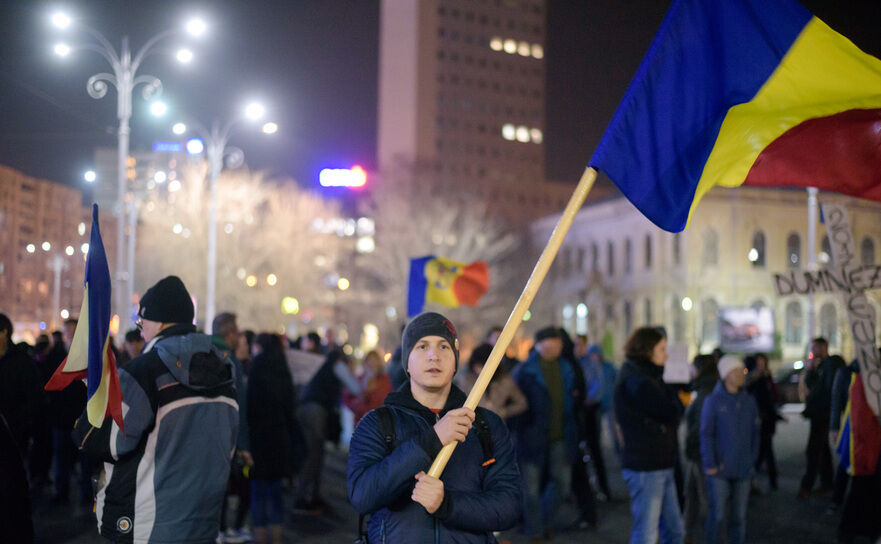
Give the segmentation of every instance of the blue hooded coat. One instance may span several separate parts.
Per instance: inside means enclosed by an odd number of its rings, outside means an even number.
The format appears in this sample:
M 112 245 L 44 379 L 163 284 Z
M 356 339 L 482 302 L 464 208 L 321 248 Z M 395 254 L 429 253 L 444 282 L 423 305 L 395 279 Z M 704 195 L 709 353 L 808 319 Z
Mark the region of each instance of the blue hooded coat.
M 418 542 L 423 543 L 495 543 L 493 532 L 513 528 L 520 516 L 520 501 L 519 474 L 507 428 L 500 418 L 490 411 L 478 408 L 489 427 L 493 445 L 494 461 L 484 466 L 484 450 L 474 427 L 464 441 L 457 446 L 441 478 L 444 484 L 444 499 L 439 509 L 432 515 L 411 499 L 417 472 L 427 471 L 442 446 L 432 426 L 450 410 L 461 407 L 466 399 L 466 395 L 453 385 L 444 409 L 438 415 L 417 402 L 412 395 L 407 383 L 401 389 L 388 395 L 384 403 L 394 414 L 396 440 L 390 453 L 375 411 L 369 412 L 358 424 L 351 439 L 347 475 L 348 499 L 360 514 L 371 514 L 368 526 L 369 542 L 376 543 Z

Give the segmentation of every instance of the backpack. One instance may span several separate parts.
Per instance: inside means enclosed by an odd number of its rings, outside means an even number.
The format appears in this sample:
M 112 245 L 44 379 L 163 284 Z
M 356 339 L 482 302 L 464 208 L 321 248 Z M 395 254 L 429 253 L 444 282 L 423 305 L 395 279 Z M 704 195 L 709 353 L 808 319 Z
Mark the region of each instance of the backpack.
M 482 467 L 487 467 L 495 462 L 492 435 L 483 411 L 478 408 L 475 412 L 475 419 L 473 425 L 479 439 L 483 453 Z M 380 431 L 386 444 L 386 456 L 394 450 L 397 438 L 395 416 L 392 408 L 384 405 L 373 410 L 377 417 Z M 353 544 L 369 544 L 367 532 L 364 525 L 366 515 L 362 514 L 359 518 L 358 527 L 358 537 Z

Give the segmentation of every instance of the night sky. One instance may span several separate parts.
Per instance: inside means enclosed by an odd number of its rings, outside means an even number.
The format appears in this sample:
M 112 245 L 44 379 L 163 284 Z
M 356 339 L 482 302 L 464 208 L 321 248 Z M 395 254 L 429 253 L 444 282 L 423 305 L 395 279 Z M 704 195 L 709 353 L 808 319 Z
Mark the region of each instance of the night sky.
M 60 3 L 6 0 L 0 10 L 0 162 L 32 176 L 80 185 L 82 173 L 91 166 L 94 147 L 116 145 L 116 95 L 113 89 L 100 101 L 88 97 L 84 86 L 89 75 L 110 69 L 97 55 L 83 50 L 60 60 L 50 50 L 63 34 L 49 25 L 48 15 L 56 5 L 84 18 L 117 46 L 125 33 L 136 50 L 152 35 L 198 12 L 210 23 L 209 34 L 201 40 L 186 40 L 196 57 L 189 66 L 179 66 L 168 54 L 149 57 L 140 72 L 161 77 L 165 87 L 164 98 L 171 108 L 164 119 L 151 118 L 139 94 L 133 99 L 132 150 L 145 149 L 155 140 L 172 139 L 169 127 L 181 111 L 205 122 L 229 119 L 246 101 L 257 97 L 268 105 L 268 117 L 281 127 L 273 137 L 244 129 L 230 142 L 244 149 L 249 166 L 313 185 L 322 167 L 375 166 L 378 28 L 378 0 L 309 0 L 269 1 L 215 0 L 211 2 L 94 0 Z M 576 182 L 670 4 L 670 0 L 548 0 L 547 73 L 547 176 L 552 179 Z M 873 55 L 881 55 L 881 2 L 812 0 L 804 2 L 812 11 Z

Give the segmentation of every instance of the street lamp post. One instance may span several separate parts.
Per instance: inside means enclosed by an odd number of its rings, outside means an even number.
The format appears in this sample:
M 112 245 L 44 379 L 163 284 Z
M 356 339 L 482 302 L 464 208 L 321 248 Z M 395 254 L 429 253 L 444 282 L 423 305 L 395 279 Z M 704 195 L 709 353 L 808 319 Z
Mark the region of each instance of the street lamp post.
M 216 310 L 215 302 L 217 257 L 218 180 L 224 164 L 224 158 L 230 167 L 235 168 L 242 164 L 245 155 L 240 148 L 228 145 L 229 139 L 233 131 L 244 119 L 239 115 L 222 125 L 216 120 L 209 131 L 198 122 L 191 122 L 193 131 L 204 143 L 204 152 L 210 168 L 209 175 L 209 217 L 206 280 L 205 319 L 205 331 L 211 326 Z M 264 115 L 263 105 L 251 103 L 245 108 L 245 117 L 255 121 Z M 274 133 L 278 126 L 273 123 L 265 123 L 262 132 L 269 134 Z M 173 130 L 179 134 L 187 130 L 186 124 L 178 123 Z
M 117 171 L 117 197 L 114 211 L 117 221 L 116 260 L 116 273 L 113 278 L 115 313 L 122 319 L 127 313 L 128 304 L 125 299 L 127 291 L 126 286 L 130 279 L 125 268 L 125 195 L 127 191 L 126 162 L 129 153 L 130 121 L 132 109 L 132 93 L 139 84 L 144 86 L 142 93 L 145 100 L 156 98 L 162 94 L 162 83 L 156 76 L 137 74 L 143 60 L 160 41 L 179 33 L 179 29 L 170 29 L 155 35 L 132 57 L 127 36 L 123 36 L 119 52 L 100 32 L 78 22 L 77 27 L 95 40 L 75 47 L 99 53 L 110 65 L 114 73 L 102 72 L 91 76 L 87 82 L 87 92 L 93 99 L 102 99 L 107 93 L 110 84 L 117 90 L 118 144 Z M 64 29 L 71 25 L 72 20 L 65 15 L 57 13 L 52 16 L 52 22 L 56 27 Z M 186 28 L 191 35 L 198 36 L 204 32 L 205 24 L 198 20 L 191 20 Z M 59 56 L 66 56 L 75 48 L 64 44 L 57 44 L 54 50 Z

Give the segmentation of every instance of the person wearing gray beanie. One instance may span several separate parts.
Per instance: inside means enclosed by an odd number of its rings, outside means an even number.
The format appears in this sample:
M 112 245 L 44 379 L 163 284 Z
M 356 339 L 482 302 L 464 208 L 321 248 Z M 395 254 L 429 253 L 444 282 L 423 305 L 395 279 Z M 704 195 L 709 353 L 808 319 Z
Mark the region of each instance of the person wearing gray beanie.
M 473 543 L 494 541 L 493 532 L 512 528 L 520 517 L 520 480 L 514 449 L 505 424 L 497 414 L 479 407 L 474 411 L 464 406 L 467 395 L 452 383 L 459 357 L 458 335 L 451 321 L 438 313 L 426 312 L 410 321 L 402 333 L 401 362 L 410 379 L 385 397 L 384 405 L 366 414 L 355 429 L 350 442 L 347 473 L 347 488 L 350 502 L 360 514 L 370 514 L 367 532 L 370 541 L 407 542 L 427 542 L 432 541 Z M 458 442 L 451 462 L 445 469 L 442 480 L 429 474 L 432 463 L 444 446 Z

